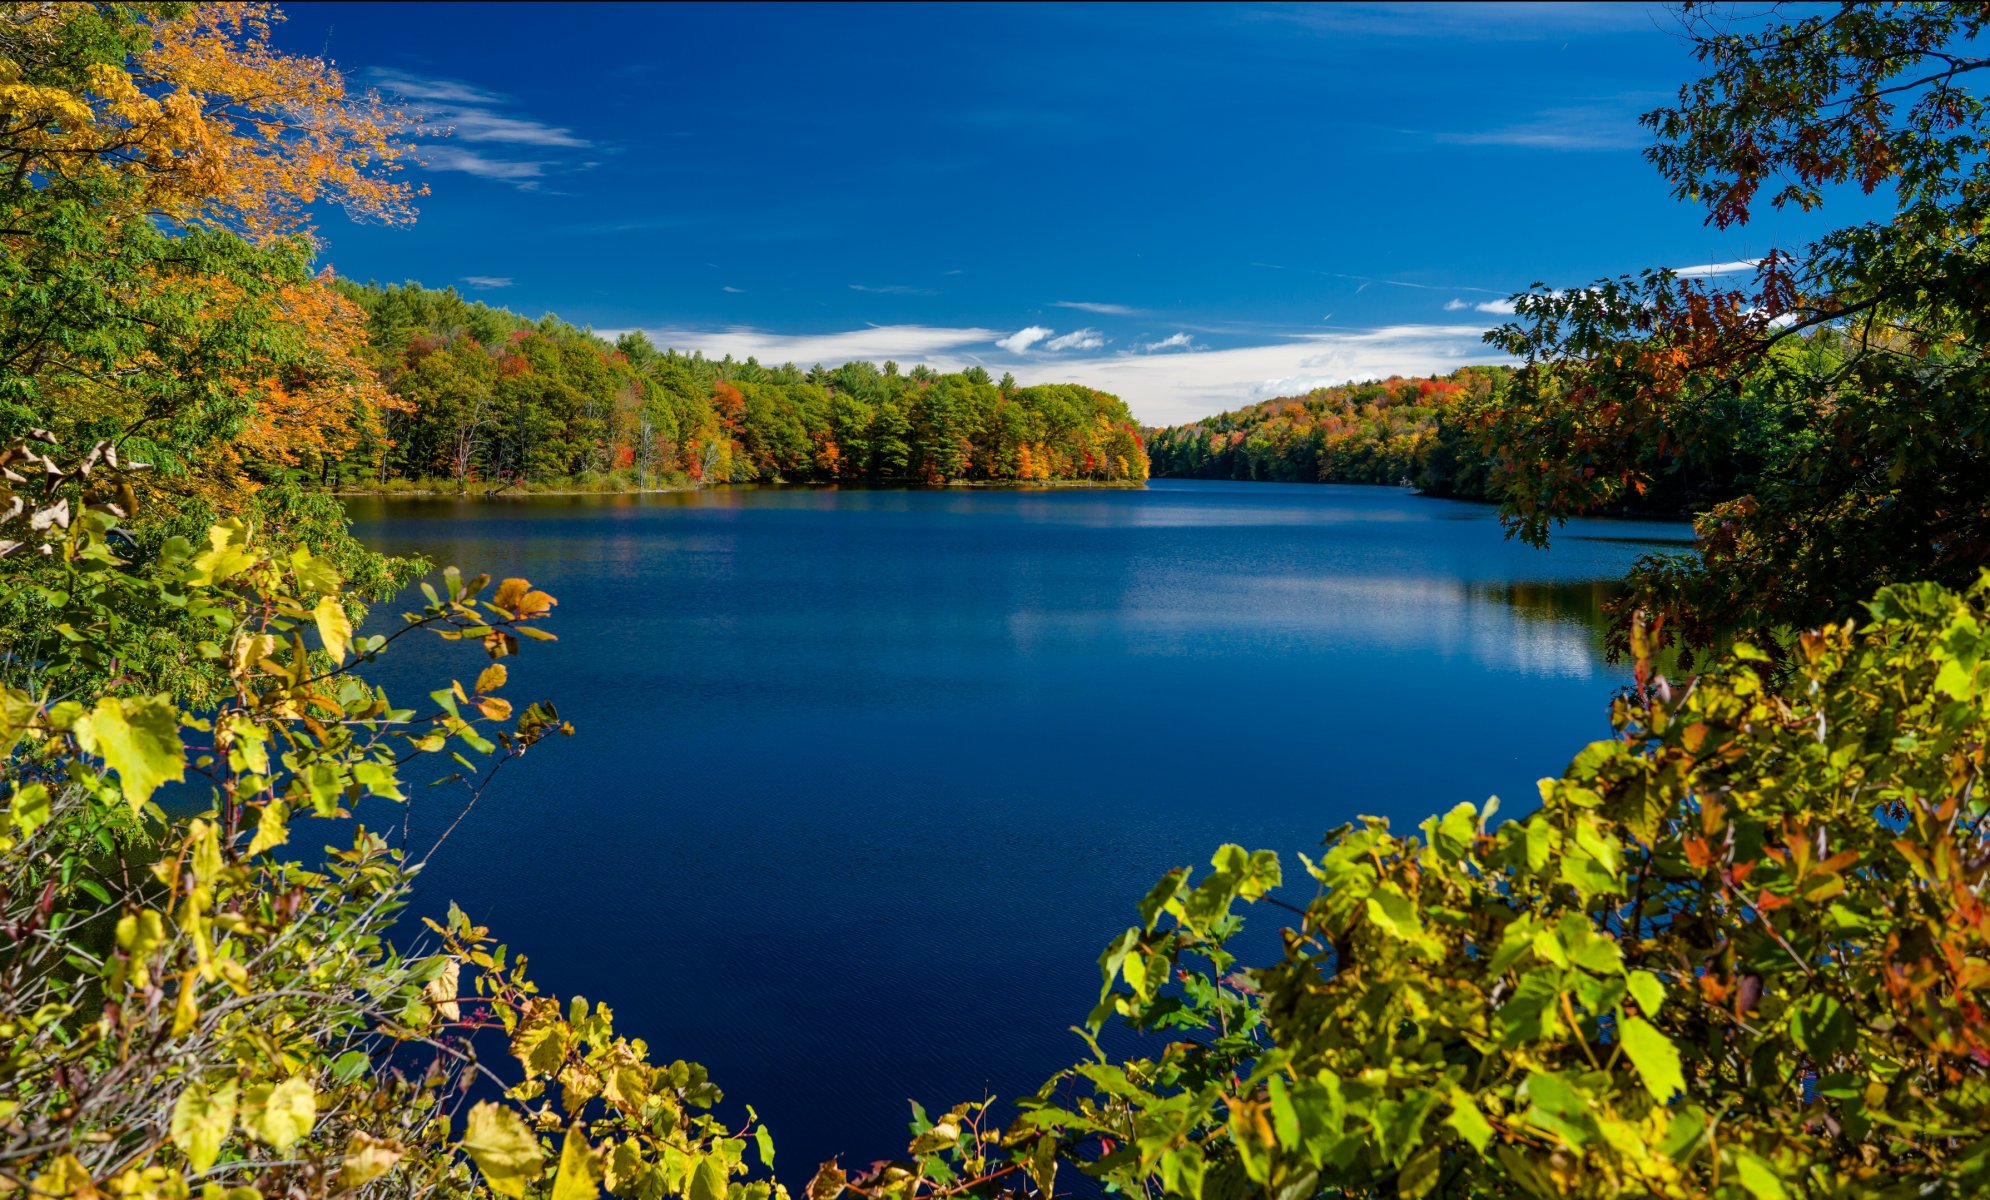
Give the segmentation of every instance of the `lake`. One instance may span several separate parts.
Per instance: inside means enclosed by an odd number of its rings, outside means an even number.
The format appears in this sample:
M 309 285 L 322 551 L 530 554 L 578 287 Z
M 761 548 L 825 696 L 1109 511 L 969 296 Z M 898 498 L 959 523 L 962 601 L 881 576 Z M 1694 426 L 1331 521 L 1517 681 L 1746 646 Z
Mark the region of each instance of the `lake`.
M 908 1106 L 1023 1093 L 1084 1052 L 1072 1032 L 1097 998 L 1096 958 L 1158 876 L 1232 841 L 1282 852 L 1289 881 L 1328 828 L 1368 813 L 1410 825 L 1434 811 L 1499 794 L 1512 814 L 1586 742 L 1607 735 L 1606 701 L 1623 674 L 1601 660 L 1597 605 L 1640 553 L 1686 548 L 1686 526 L 1651 522 L 1573 521 L 1544 553 L 1504 539 L 1492 509 L 1377 487 L 1158 481 L 1146 490 L 744 491 L 502 500 L 354 499 L 355 532 L 374 547 L 532 581 L 558 597 L 555 644 L 526 644 L 506 695 L 551 698 L 578 729 L 510 767 L 424 877 L 423 912 L 454 901 L 531 959 L 542 988 L 611 1003 L 619 1031 L 648 1039 L 654 1058 L 703 1061 L 732 1104 L 753 1103 L 775 1132 L 782 1177 L 796 1185 L 833 1154 L 853 1165 L 903 1153 Z M 427 638 L 381 663 L 378 677 L 410 703 L 450 673 L 468 682 L 482 657 Z M 416 808 L 416 844 L 440 822 L 441 801 Z M 1278 919 L 1265 909 L 1255 931 L 1267 945 Z

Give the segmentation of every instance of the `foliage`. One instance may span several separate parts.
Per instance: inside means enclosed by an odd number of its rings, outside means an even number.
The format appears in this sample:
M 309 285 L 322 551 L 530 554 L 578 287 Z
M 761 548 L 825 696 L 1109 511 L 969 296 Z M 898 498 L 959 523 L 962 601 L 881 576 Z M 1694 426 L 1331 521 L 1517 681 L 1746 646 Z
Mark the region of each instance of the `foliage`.
M 276 555 L 239 521 L 214 526 L 202 548 L 175 541 L 141 569 L 119 560 L 105 536 L 118 514 L 101 502 L 71 520 L 27 531 L 65 571 L 70 653 L 43 662 L 40 694 L 9 685 L 0 694 L 0 747 L 9 762 L 6 810 L 0 821 L 0 1031 L 0 1181 L 48 1196 L 186 1197 L 195 1186 L 216 1194 L 468 1194 L 483 1187 L 515 1200 L 543 1178 L 557 1197 L 594 1195 L 597 1179 L 627 1196 L 769 1197 L 770 1184 L 731 1186 L 749 1142 L 763 1164 L 773 1155 L 764 1127 L 729 1131 L 706 1112 L 720 1097 L 695 1064 L 650 1064 L 643 1043 L 614 1036 L 607 1007 L 540 997 L 517 957 L 453 912 L 437 953 L 409 957 L 388 941 L 419 867 L 363 822 L 316 867 L 283 855 L 296 817 L 350 818 L 383 804 L 409 805 L 403 769 L 436 754 L 455 760 L 465 814 L 498 768 L 565 726 L 547 704 L 514 708 L 500 693 L 521 640 L 541 639 L 554 599 L 521 580 L 462 579 L 453 569 L 394 633 L 354 636 L 333 564 L 302 549 Z M 183 608 L 210 631 L 199 652 L 224 665 L 233 693 L 196 713 L 165 695 L 73 697 L 73 674 L 122 644 L 132 611 Z M 425 712 L 398 708 L 355 673 L 401 636 L 422 630 L 481 647 L 488 662 L 474 681 L 435 691 Z M 504 1082 L 476 1057 L 476 1031 L 501 1025 L 510 1034 L 519 1076 L 498 1098 L 470 1104 L 461 1091 L 479 1079 Z
M 1502 393 L 1509 371 L 1496 367 L 1467 367 L 1441 378 L 1401 378 L 1316 389 L 1303 396 L 1278 398 L 1187 424 L 1152 431 L 1148 444 L 1155 476 L 1167 477 L 1268 480 L 1286 482 L 1412 483 L 1432 493 L 1484 498 L 1484 470 L 1465 441 L 1466 415 Z
M 1121 1189 L 1193 1194 L 1751 1198 L 1976 1195 L 1990 1185 L 1990 920 L 1982 901 L 1990 857 L 1984 777 L 1990 718 L 1990 573 L 1961 595 L 1927 583 L 1882 590 L 1866 626 L 1831 626 L 1801 638 L 1793 687 L 1780 694 L 1765 683 L 1763 654 L 1743 644 L 1721 668 L 1680 689 L 1647 675 L 1612 711 L 1618 738 L 1585 748 L 1527 819 L 1492 825 L 1493 806 L 1461 805 L 1406 838 L 1375 818 L 1336 833 L 1306 869 L 1321 889 L 1285 935 L 1282 962 L 1237 972 L 1225 945 L 1237 929 L 1236 903 L 1258 899 L 1280 880 L 1276 857 L 1226 846 L 1200 883 L 1173 872 L 1141 904 L 1142 922 L 1106 950 L 1099 1022 L 1114 1013 L 1145 1029 L 1188 1031 L 1151 1059 L 1083 1064 L 1042 1090 L 1016 1130 L 1095 1148 L 1085 1169 Z
M 1637 608 L 1664 615 L 1663 636 L 1700 649 L 1740 636 L 1778 653 L 1787 632 L 1850 616 L 1880 585 L 1923 578 L 1963 587 L 1990 553 L 1984 361 L 1982 225 L 1990 208 L 1990 167 L 1983 158 L 1990 112 L 1972 83 L 1987 64 L 1976 44 L 1988 13 L 1981 5 L 1847 5 L 1741 19 L 1701 4 L 1686 6 L 1687 32 L 1708 73 L 1643 119 L 1658 137 L 1647 155 L 1680 197 L 1705 205 L 1711 225 L 1746 223 L 1767 187 L 1770 206 L 1813 209 L 1854 187 L 1869 194 L 1890 188 L 1895 216 L 1845 227 L 1806 246 L 1769 251 L 1748 286 L 1655 272 L 1518 298 L 1518 319 L 1489 338 L 1527 361 L 1503 405 L 1491 411 L 1481 433 L 1512 528 L 1538 543 L 1561 518 L 1617 502 L 1669 471 L 1745 445 L 1755 467 L 1742 489 L 1700 516 L 1698 556 L 1645 561 L 1618 616 L 1622 629 Z
M 619 476 L 630 486 L 767 481 L 824 483 L 1083 480 L 1137 482 L 1148 476 L 1141 436 L 1120 399 L 1079 385 L 1000 386 L 978 368 L 951 374 L 860 362 L 809 370 L 659 351 L 640 333 L 625 334 L 613 345 L 549 316 L 535 322 L 439 290 L 342 286 L 343 295 L 366 308 L 376 367 L 395 399 L 386 439 L 322 461 L 325 480 L 448 480 L 460 490 L 475 482 L 493 490 L 585 477 Z

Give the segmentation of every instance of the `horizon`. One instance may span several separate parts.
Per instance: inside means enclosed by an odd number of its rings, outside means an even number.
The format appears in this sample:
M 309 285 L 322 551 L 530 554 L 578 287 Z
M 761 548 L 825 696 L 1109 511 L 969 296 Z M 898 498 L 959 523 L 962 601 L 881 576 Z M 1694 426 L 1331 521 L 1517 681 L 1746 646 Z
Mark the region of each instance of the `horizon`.
M 355 83 L 396 97 L 454 136 L 424 142 L 412 177 L 431 188 L 412 231 L 320 218 L 321 259 L 354 281 L 420 281 L 529 316 L 551 313 L 610 338 L 640 328 L 661 348 L 810 367 L 860 359 L 1013 373 L 1022 384 L 1075 381 L 1121 396 L 1144 425 L 1171 425 L 1321 386 L 1510 361 L 1481 340 L 1533 283 L 1561 288 L 1660 265 L 1705 274 L 1742 271 L 1765 250 L 1822 232 L 1822 215 L 1770 212 L 1725 233 L 1704 225 L 1643 160 L 1638 114 L 1670 99 L 1694 68 L 1660 5 L 1327 6 L 783 8 L 778 22 L 761 6 L 507 8 L 476 24 L 446 6 L 293 5 L 275 36 L 280 47 L 330 56 Z M 685 46 L 746 47 L 742 56 L 681 51 Z M 409 48 L 452 46 L 446 59 Z

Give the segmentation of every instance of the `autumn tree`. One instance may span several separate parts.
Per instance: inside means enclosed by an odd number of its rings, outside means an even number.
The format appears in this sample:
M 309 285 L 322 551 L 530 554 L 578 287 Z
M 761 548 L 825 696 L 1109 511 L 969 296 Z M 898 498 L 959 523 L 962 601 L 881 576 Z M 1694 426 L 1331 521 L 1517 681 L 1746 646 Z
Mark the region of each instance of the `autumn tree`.
M 1761 205 L 1812 211 L 1857 191 L 1891 198 L 1893 216 L 1846 226 L 1809 244 L 1766 251 L 1749 283 L 1682 278 L 1663 270 L 1517 298 L 1518 318 L 1489 339 L 1528 362 L 1504 402 L 1491 410 L 1481 433 L 1511 528 L 1542 543 L 1557 520 L 1608 505 L 1727 454 L 1752 463 L 1730 495 L 1699 517 L 1696 555 L 1644 560 L 1619 611 L 1619 640 L 1637 608 L 1663 616 L 1663 636 L 1700 649 L 1739 635 L 1773 647 L 1782 632 L 1849 616 L 1881 584 L 1921 578 L 1965 585 L 1990 553 L 1990 407 L 1986 407 L 1986 259 L 1980 233 L 1990 209 L 1990 113 L 1981 94 L 1980 36 L 1990 13 L 1983 4 L 1879 6 L 1846 3 L 1835 8 L 1736 17 L 1723 7 L 1687 4 L 1684 29 L 1707 73 L 1643 120 L 1657 137 L 1647 156 L 1680 199 L 1702 205 L 1715 228 L 1744 225 Z

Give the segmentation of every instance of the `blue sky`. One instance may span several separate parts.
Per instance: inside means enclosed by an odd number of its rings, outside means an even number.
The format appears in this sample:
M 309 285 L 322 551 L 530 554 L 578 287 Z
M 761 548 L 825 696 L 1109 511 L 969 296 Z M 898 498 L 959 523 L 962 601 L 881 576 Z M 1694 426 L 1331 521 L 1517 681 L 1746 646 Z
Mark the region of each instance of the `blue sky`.
M 1822 230 L 1821 217 L 1766 213 L 1734 232 L 1712 231 L 1642 161 L 1636 114 L 1668 99 L 1695 68 L 1667 10 L 1648 5 L 918 6 L 382 5 L 290 4 L 277 41 L 291 51 L 329 54 L 355 83 L 401 96 L 455 133 L 426 144 L 417 177 L 432 189 L 414 226 L 387 229 L 323 217 L 324 258 L 349 278 L 446 286 L 529 315 L 550 311 L 606 334 L 641 327 L 664 345 L 809 365 L 859 357 L 1012 371 L 1024 382 L 1074 379 L 1120 393 L 1144 421 L 1167 423 L 1322 384 L 1494 360 L 1479 338 L 1506 296 L 1539 280 L 1558 287 L 1646 267 L 1734 263 Z

